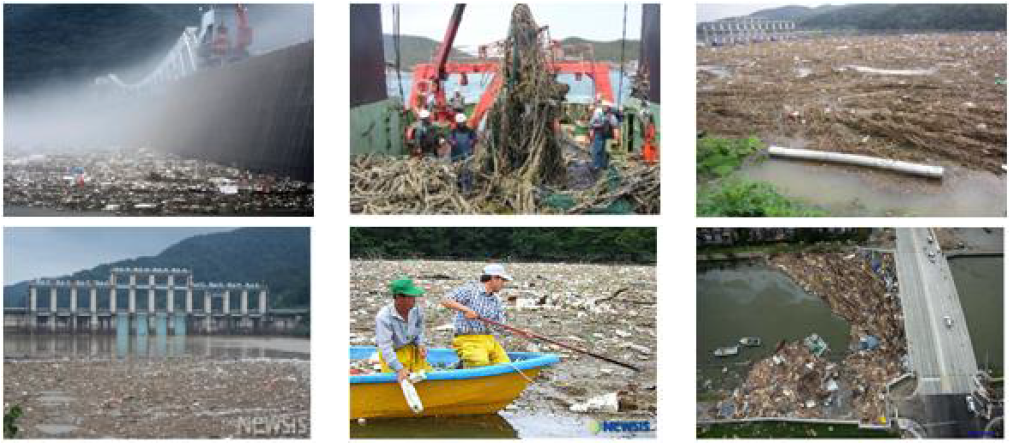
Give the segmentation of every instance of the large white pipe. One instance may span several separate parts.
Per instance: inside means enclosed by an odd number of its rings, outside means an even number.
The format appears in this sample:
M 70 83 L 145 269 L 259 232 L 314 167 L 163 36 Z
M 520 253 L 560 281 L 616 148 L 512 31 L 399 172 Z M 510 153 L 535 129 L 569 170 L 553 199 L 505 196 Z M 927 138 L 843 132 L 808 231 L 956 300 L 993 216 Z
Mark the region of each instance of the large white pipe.
M 932 166 L 887 159 L 858 155 L 800 149 L 794 149 L 775 146 L 769 146 L 768 153 L 772 156 L 794 159 L 849 164 L 876 168 L 914 175 L 942 179 L 944 172 L 944 168 L 940 166 Z

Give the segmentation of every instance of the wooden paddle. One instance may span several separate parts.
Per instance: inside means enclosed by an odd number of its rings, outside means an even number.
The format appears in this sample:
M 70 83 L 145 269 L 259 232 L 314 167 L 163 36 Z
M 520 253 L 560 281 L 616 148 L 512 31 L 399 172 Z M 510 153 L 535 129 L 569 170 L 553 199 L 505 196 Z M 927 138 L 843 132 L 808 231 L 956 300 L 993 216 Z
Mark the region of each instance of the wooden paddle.
M 637 366 L 614 359 L 568 345 L 540 335 L 513 327 L 481 317 L 477 316 L 476 320 L 514 332 L 526 337 L 532 337 L 557 346 L 583 354 L 617 365 L 639 372 L 641 372 L 641 368 Z

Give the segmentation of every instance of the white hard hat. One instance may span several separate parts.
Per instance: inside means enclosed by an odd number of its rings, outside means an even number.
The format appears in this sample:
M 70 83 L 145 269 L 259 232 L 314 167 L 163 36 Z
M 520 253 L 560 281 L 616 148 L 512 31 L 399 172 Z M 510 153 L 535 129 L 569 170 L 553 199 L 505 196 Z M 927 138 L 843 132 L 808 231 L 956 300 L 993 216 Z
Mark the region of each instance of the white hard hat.
M 424 109 L 419 112 L 419 118 L 424 119 L 426 119 L 430 117 L 430 113 L 429 110 L 425 109 Z
M 499 264 L 490 264 L 483 268 L 483 275 L 495 276 L 499 277 L 507 281 L 511 281 L 514 279 L 509 275 L 507 274 L 506 270 L 503 265 Z
M 455 121 L 458 123 L 465 123 L 467 119 L 465 115 L 461 113 L 457 113 L 455 117 Z
M 611 102 L 607 100 L 603 100 L 602 103 L 603 107 L 608 108 L 612 108 L 613 106 L 612 102 Z

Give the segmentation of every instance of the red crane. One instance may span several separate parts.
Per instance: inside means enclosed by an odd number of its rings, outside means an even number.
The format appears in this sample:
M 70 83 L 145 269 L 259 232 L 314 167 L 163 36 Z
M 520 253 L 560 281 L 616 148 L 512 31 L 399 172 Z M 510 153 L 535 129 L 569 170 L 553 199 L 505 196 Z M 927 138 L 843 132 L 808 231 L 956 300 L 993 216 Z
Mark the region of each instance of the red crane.
M 462 86 L 467 84 L 467 74 L 487 74 L 491 76 L 489 84 L 476 105 L 468 121 L 469 127 L 476 128 L 497 97 L 503 82 L 499 73 L 500 63 L 496 61 L 484 61 L 468 63 L 449 63 L 448 59 L 464 13 L 465 4 L 456 4 L 443 39 L 431 62 L 415 65 L 408 108 L 417 114 L 421 109 L 428 108 L 427 97 L 433 94 L 433 105 L 431 109 L 431 115 L 434 122 L 443 123 L 453 122 L 454 112 L 448 106 L 443 84 L 451 74 L 460 74 Z M 613 92 L 610 81 L 608 64 L 590 60 L 554 61 L 552 57 L 548 57 L 548 68 L 555 73 L 573 74 L 579 79 L 583 76 L 587 76 L 594 81 L 596 93 L 604 100 L 613 101 Z M 488 48 L 484 46 L 480 48 L 481 58 L 485 58 Z M 549 49 L 552 52 L 560 50 L 559 42 L 554 42 L 557 47 Z

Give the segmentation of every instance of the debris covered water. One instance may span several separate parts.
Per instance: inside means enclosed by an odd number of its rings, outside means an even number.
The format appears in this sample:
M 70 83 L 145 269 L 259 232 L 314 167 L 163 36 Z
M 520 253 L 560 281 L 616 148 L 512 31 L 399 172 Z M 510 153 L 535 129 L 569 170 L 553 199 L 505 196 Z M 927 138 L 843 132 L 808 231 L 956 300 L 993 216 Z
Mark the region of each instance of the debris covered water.
M 935 165 L 946 164 L 1000 175 L 1006 162 L 1006 86 L 998 81 L 1006 78 L 1006 33 L 981 33 L 830 37 L 715 48 L 697 48 L 697 66 L 726 67 L 730 75 L 697 69 L 697 130 L 728 137 L 779 137 L 804 138 L 812 142 L 808 149 L 859 154 Z M 798 75 L 803 67 L 811 71 L 805 76 Z
M 656 420 L 656 282 L 654 266 L 541 263 L 510 263 L 507 267 L 515 279 L 500 294 L 507 311 L 507 323 L 577 347 L 640 366 L 645 371 L 638 373 L 554 346 L 507 334 L 497 334 L 498 339 L 507 351 L 549 352 L 561 356 L 561 362 L 542 371 L 540 375 L 502 415 L 509 420 L 519 420 L 518 432 L 526 432 L 525 420 L 548 413 L 572 423 L 579 415 L 570 409 L 575 405 L 616 397 L 618 404 L 616 412 L 601 408 L 577 419 L 620 420 Z M 439 301 L 451 289 L 477 279 L 484 262 L 413 260 L 353 260 L 351 264 L 350 303 L 350 345 L 374 345 L 374 316 L 381 307 L 392 302 L 386 287 L 393 278 L 409 276 L 428 291 L 417 304 L 424 306 L 432 348 L 450 347 L 453 338 L 452 311 L 440 306 Z M 374 365 L 363 363 L 352 366 L 365 372 L 376 372 Z
M 134 149 L 105 149 L 56 151 L 42 154 L 9 150 L 4 152 L 4 206 L 6 215 L 220 215 L 313 215 L 313 193 L 312 184 L 287 177 L 255 172 L 212 162 L 185 158 L 144 148 Z
M 285 437 L 308 438 L 310 434 L 310 363 L 302 360 L 207 360 L 191 358 L 175 358 L 171 360 L 82 360 L 46 359 L 4 362 L 4 409 L 19 405 L 25 415 L 18 420 L 19 438 L 184 438 Z
M 721 390 L 718 401 L 707 405 L 706 413 L 699 413 L 699 417 L 716 418 L 787 417 L 860 420 L 870 423 L 879 422 L 884 406 L 881 393 L 887 383 L 901 374 L 906 345 L 891 254 L 866 251 L 776 254 L 768 257 L 767 262 L 771 267 L 783 272 L 805 290 L 826 302 L 834 313 L 848 322 L 850 329 L 850 345 L 846 351 L 828 352 L 814 346 L 823 344 L 818 333 L 814 341 L 795 339 L 780 341 L 771 354 L 750 364 L 743 380 L 732 392 Z

